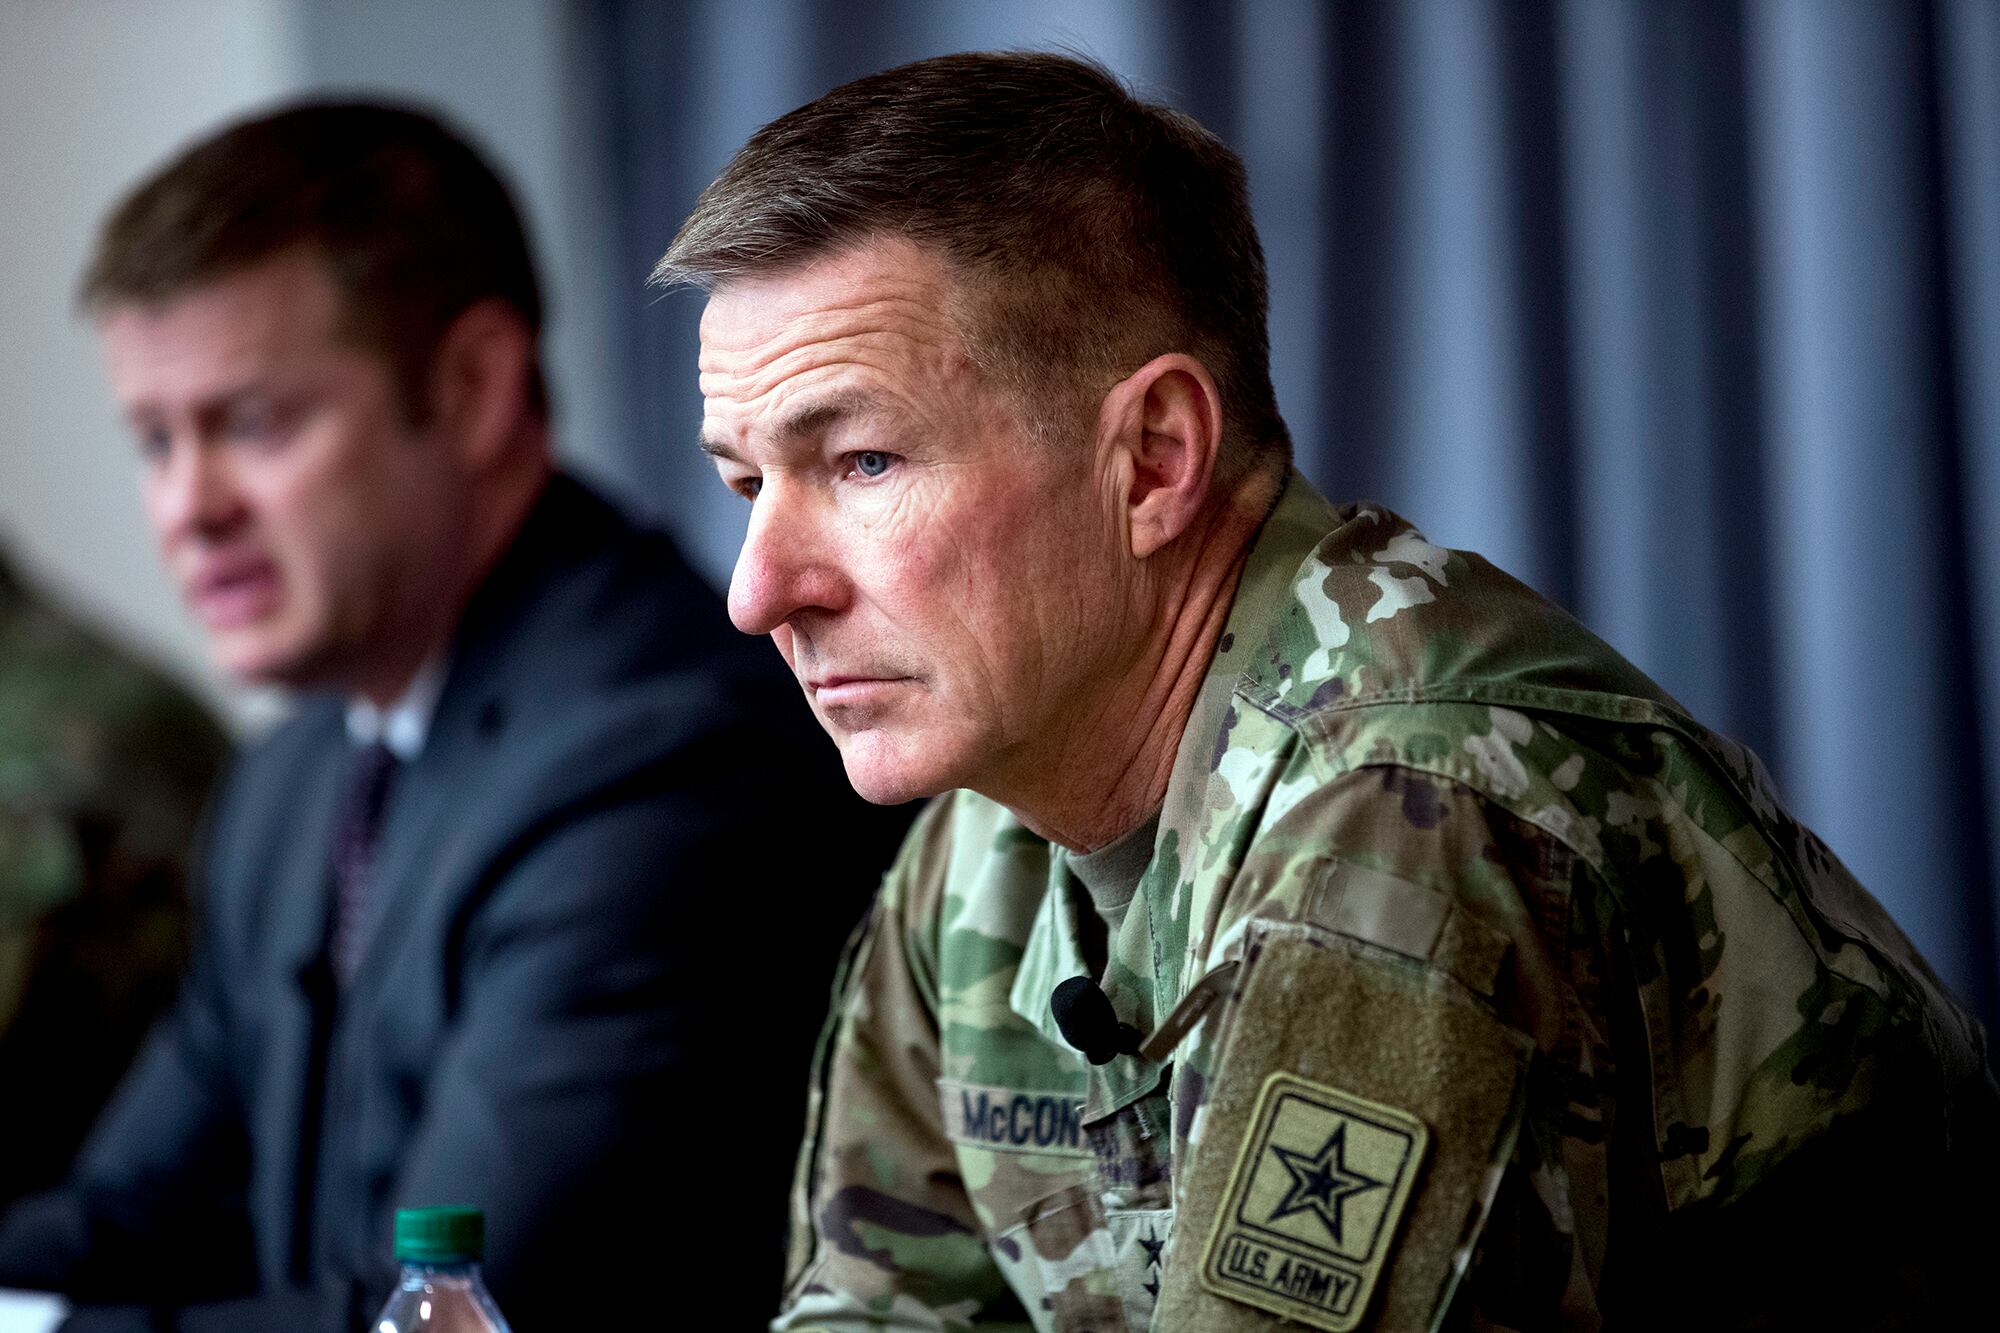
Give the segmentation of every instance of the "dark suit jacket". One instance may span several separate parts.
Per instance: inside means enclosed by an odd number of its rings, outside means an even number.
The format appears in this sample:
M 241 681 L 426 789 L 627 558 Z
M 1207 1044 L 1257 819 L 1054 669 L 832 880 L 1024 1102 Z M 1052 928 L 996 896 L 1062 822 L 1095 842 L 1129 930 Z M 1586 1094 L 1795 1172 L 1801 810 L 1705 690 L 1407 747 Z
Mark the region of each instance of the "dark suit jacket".
M 858 802 L 769 642 L 741 637 L 665 537 L 635 530 L 579 484 L 558 478 L 463 617 L 425 747 L 392 786 L 373 877 L 376 917 L 354 979 L 340 989 L 326 966 L 332 829 L 350 751 L 338 700 L 312 702 L 240 762 L 219 801 L 205 853 L 203 936 L 182 994 L 91 1137 L 66 1188 L 22 1203 L 0 1225 L 0 1285 L 59 1289 L 87 1302 L 141 1302 L 155 1312 L 99 1311 L 72 1320 L 75 1327 L 360 1328 L 392 1284 L 391 1213 L 396 1206 L 469 1202 L 488 1211 L 488 1281 L 517 1330 L 656 1323 L 693 1284 L 753 1325 L 775 1303 L 785 1187 L 801 1125 L 806 1063 L 838 947 L 891 854 L 903 820 Z

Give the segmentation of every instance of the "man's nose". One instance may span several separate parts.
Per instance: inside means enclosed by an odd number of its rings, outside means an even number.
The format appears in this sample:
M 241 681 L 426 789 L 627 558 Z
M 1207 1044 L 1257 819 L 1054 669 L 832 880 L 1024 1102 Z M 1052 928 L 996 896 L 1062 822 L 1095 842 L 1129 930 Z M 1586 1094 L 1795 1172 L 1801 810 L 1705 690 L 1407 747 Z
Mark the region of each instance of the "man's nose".
M 242 514 L 242 500 L 225 451 L 199 440 L 176 441 L 169 449 L 167 459 L 148 481 L 149 506 L 156 531 L 163 538 L 222 534 L 235 524 Z
M 825 528 L 827 518 L 805 490 L 768 477 L 752 509 L 749 526 L 731 580 L 727 602 L 731 620 L 740 631 L 755 635 L 769 634 L 804 609 L 838 610 L 843 579 L 829 553 L 833 545 Z

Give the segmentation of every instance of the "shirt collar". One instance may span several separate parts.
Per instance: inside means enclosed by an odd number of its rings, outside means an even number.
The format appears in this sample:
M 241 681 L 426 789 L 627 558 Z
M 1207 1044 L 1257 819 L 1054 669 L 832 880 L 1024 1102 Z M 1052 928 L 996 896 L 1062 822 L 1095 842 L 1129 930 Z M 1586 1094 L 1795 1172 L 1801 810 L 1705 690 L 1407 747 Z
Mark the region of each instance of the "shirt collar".
M 1060 854 L 1084 890 L 1093 908 L 1114 930 L 1132 898 L 1152 857 L 1160 813 L 1156 809 L 1141 825 L 1105 846 L 1088 853 L 1063 850 Z
M 350 699 L 345 714 L 346 730 L 351 740 L 360 747 L 380 742 L 400 761 L 407 763 L 415 760 L 423 751 L 444 680 L 445 664 L 440 657 L 428 663 L 419 671 L 399 698 L 385 710 L 362 698 Z

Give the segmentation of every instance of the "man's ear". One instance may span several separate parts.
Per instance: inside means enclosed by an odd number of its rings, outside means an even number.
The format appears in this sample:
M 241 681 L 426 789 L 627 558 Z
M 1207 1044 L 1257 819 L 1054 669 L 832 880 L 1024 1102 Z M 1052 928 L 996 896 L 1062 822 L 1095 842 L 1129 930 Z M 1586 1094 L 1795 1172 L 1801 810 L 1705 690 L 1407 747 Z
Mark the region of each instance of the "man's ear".
M 430 388 L 434 422 L 464 466 L 475 472 L 491 465 L 511 442 L 528 407 L 535 340 L 519 312 L 507 302 L 495 298 L 478 302 L 455 317 L 441 338 L 433 362 Z
M 1222 436 L 1221 399 L 1213 377 L 1201 362 L 1183 353 L 1168 353 L 1154 359 L 1112 388 L 1102 404 L 1099 421 L 1100 443 L 1109 445 L 1114 454 L 1132 555 L 1142 560 L 1164 547 L 1189 527 L 1206 501 Z

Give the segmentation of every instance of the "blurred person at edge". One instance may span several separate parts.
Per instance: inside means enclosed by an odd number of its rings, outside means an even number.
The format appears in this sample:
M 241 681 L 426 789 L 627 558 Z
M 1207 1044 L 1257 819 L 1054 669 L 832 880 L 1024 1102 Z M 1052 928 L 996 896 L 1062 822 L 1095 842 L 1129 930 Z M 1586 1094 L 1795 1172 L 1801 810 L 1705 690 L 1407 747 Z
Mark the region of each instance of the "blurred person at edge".
M 900 829 L 847 792 L 784 672 L 729 628 L 722 605 L 662 535 L 642 530 L 551 461 L 551 422 L 538 352 L 543 307 L 522 223 L 501 181 L 471 146 L 428 114 L 381 105 L 309 103 L 245 121 L 185 150 L 111 213 L 81 287 L 140 458 L 146 507 L 165 563 L 227 670 L 302 691 L 296 714 L 238 762 L 219 796 L 199 873 L 202 911 L 190 977 L 59 1189 L 18 1203 L 0 1222 L 0 1285 L 60 1291 L 77 1303 L 72 1329 L 349 1329 L 362 1326 L 395 1281 L 393 1208 L 468 1203 L 486 1211 L 491 1289 L 520 1328 L 567 1327 L 580 1289 L 601 1326 L 624 1327 L 658 1313 L 650 1284 L 595 1281 L 605 1271 L 647 1272 L 730 1237 L 732 1291 L 745 1310 L 775 1306 L 785 1181 L 801 1121 L 803 1072 L 834 957 Z M 740 932 L 738 887 L 765 873 L 815 886 L 787 900 L 782 928 L 757 932 L 751 964 L 718 944 Z M 747 986 L 780 1016 L 746 1044 L 728 1017 Z
M 17 1197 L 56 1184 L 153 1022 L 171 1002 L 185 962 L 189 929 L 187 862 L 201 811 L 228 755 L 228 739 L 206 709 L 185 690 L 78 620 L 20 577 L 0 555 L 0 1090 L 0 1210 Z
M 1328 503 L 1295 469 L 1268 375 L 1265 272 L 1238 157 L 1189 117 L 1135 99 L 1101 68 L 1053 54 L 943 56 L 857 80 L 761 128 L 704 193 L 655 274 L 711 293 L 700 330 L 705 450 L 751 511 L 729 598 L 737 626 L 774 639 L 866 797 L 934 796 L 888 878 L 838 1005 L 799 1181 L 786 1329 L 1263 1329 L 1941 1327 L 1984 1295 L 1999 1119 L 1982 1033 L 1825 845 L 1784 813 L 1754 757 L 1706 729 L 1575 621 L 1477 556 L 1441 548 L 1379 505 Z

